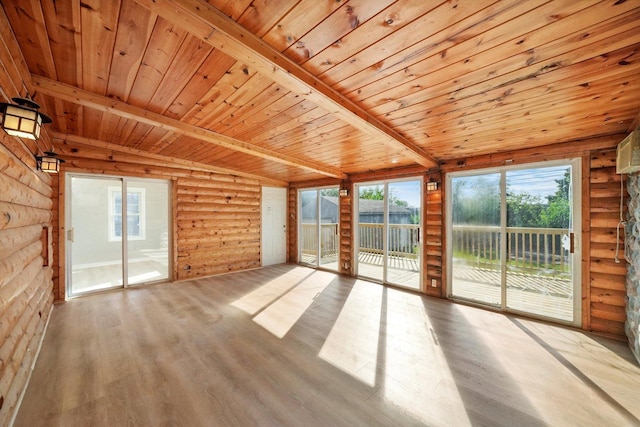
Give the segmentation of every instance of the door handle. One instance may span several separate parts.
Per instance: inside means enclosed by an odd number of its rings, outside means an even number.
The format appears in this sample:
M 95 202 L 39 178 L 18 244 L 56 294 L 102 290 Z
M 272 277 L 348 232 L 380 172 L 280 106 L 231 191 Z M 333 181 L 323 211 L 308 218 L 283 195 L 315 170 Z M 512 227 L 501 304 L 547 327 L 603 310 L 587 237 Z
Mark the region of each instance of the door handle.
M 574 253 L 575 245 L 575 235 L 574 233 L 570 233 L 570 246 L 569 251 L 572 255 Z
M 67 239 L 72 242 L 74 242 L 74 228 L 72 228 L 67 231 Z

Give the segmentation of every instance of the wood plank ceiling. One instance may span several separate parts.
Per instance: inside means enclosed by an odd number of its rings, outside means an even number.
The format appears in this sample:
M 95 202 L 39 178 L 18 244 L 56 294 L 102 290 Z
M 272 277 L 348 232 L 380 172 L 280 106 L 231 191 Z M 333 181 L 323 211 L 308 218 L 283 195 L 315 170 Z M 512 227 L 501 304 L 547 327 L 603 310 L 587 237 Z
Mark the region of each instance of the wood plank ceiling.
M 640 111 L 640 0 L 471 1 L 385 0 L 114 0 L 2 0 L 2 5 L 33 77 L 36 100 L 55 121 L 48 129 L 54 146 L 70 163 L 77 157 L 95 158 L 140 156 L 163 161 L 168 159 L 197 168 L 226 170 L 283 182 L 303 181 L 328 176 L 343 178 L 355 173 L 419 164 L 429 169 L 440 161 L 629 132 Z

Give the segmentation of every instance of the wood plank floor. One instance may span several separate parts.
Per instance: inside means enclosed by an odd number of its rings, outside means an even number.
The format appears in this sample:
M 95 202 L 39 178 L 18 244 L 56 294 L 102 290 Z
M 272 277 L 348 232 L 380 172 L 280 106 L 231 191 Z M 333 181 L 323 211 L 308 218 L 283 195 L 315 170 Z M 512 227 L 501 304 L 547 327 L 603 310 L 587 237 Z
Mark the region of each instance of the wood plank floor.
M 151 285 L 84 297 L 56 306 L 15 426 L 72 426 L 173 425 L 196 426 L 374 426 L 381 425 L 482 426 L 613 426 L 640 425 L 640 369 L 626 344 L 563 328 L 452 303 L 296 265 L 283 265 L 180 283 Z

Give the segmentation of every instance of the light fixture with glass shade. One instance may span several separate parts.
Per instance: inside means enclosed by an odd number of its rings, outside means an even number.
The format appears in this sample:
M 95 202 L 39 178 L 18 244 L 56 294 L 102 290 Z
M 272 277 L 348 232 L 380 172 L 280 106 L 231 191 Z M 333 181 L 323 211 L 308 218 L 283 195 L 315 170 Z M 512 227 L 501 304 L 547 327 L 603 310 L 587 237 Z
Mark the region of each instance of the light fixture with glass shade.
M 46 151 L 43 156 L 36 156 L 37 169 L 41 170 L 48 173 L 58 173 L 60 168 L 60 164 L 65 162 L 63 159 L 58 158 L 56 153 L 52 151 Z
M 14 104 L 6 103 L 0 103 L 0 110 L 3 114 L 1 127 L 10 135 L 33 140 L 37 140 L 40 135 L 41 126 L 52 122 L 51 118 L 45 114 L 38 111 L 40 106 L 30 98 L 28 94 L 26 98 L 16 97 L 12 98 Z

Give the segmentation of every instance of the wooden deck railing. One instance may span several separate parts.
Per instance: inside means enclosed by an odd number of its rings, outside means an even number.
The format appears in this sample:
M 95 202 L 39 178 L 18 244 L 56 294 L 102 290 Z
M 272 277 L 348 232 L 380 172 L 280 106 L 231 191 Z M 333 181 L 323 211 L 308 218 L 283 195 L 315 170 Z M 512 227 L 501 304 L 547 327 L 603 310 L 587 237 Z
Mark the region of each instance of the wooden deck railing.
M 557 271 L 569 271 L 567 241 L 569 229 L 511 227 L 507 227 L 507 261 L 511 266 L 527 269 L 551 269 Z M 467 257 L 476 265 L 489 267 L 500 265 L 500 227 L 482 226 L 469 226 L 455 225 L 453 229 L 452 241 L 454 253 L 458 256 Z M 417 258 L 419 243 L 419 226 L 411 224 L 391 224 L 389 228 L 389 243 L 390 255 L 395 256 Z M 383 224 L 373 223 L 360 223 L 359 228 L 359 251 L 377 254 L 383 253 Z M 321 257 L 337 255 L 339 242 L 339 226 L 335 223 L 322 223 L 321 228 L 322 250 Z M 318 244 L 315 224 L 302 224 L 302 253 L 308 255 L 316 255 Z
M 569 267 L 567 240 L 570 232 L 568 229 L 542 228 L 507 227 L 507 261 L 510 265 L 527 269 L 552 269 L 558 271 L 567 271 Z M 482 226 L 467 226 L 457 225 L 453 227 L 452 241 L 454 253 L 472 258 L 477 265 L 498 265 L 500 261 L 500 227 Z
M 388 236 L 390 255 L 417 258 L 419 243 L 419 226 L 411 224 L 390 224 Z M 359 228 L 359 251 L 381 254 L 383 250 L 383 224 L 375 223 L 360 223 Z M 332 223 L 321 224 L 322 256 L 332 255 L 337 253 L 339 243 L 338 224 Z M 316 225 L 302 223 L 302 254 L 315 254 L 318 248 Z
M 339 231 L 338 224 L 334 223 L 323 223 L 321 226 L 321 235 L 322 249 L 321 257 L 336 255 L 338 251 L 339 241 Z M 311 254 L 316 255 L 318 246 L 318 238 L 316 230 L 316 224 L 310 224 L 302 223 L 302 253 L 309 255 Z

